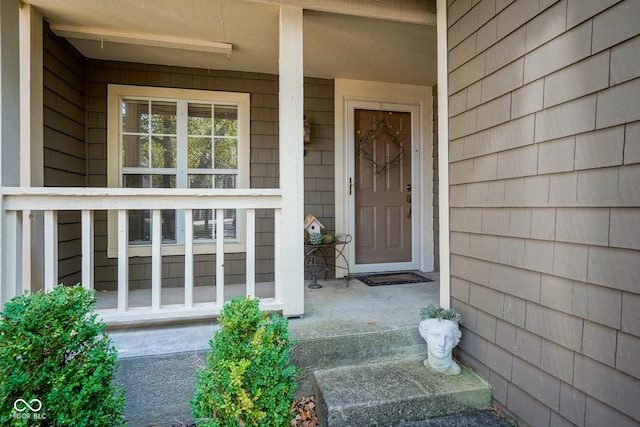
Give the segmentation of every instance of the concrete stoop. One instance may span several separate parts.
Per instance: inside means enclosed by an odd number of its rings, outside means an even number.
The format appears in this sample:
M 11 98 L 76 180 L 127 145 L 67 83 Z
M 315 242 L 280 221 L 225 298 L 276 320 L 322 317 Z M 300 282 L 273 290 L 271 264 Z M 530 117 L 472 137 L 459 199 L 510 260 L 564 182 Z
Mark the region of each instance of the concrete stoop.
M 426 347 L 415 326 L 362 331 L 322 337 L 295 337 L 299 340 L 292 352 L 292 362 L 302 369 L 296 398 L 315 394 L 318 414 L 323 427 L 372 427 L 376 426 L 415 427 L 468 425 L 487 426 L 501 425 L 496 423 L 480 423 L 477 411 L 487 410 L 491 402 L 490 386 L 478 376 L 464 368 L 459 376 L 446 376 L 431 373 L 422 363 L 426 355 Z M 188 352 L 121 358 L 116 381 L 127 390 L 127 407 L 124 413 L 131 426 L 147 427 L 156 424 L 162 426 L 191 422 L 189 399 L 193 396 L 197 368 L 204 366 L 208 349 Z M 461 419 L 446 418 L 441 424 L 431 424 L 441 417 L 465 413 Z
M 429 424 L 406 424 L 426 421 L 433 418 L 460 414 L 474 413 L 488 409 L 491 403 L 491 390 L 489 385 L 477 375 L 463 367 L 460 376 L 447 376 L 433 373 L 422 365 L 422 359 L 401 360 L 383 363 L 374 363 L 315 370 L 314 375 L 315 382 L 314 387 L 318 413 L 322 427 L 368 427 L 425 425 Z
M 314 393 L 314 383 L 313 372 L 320 369 L 334 368 L 359 364 L 363 362 L 374 363 L 416 358 L 426 355 L 426 347 L 415 326 L 411 326 L 354 333 L 347 333 L 339 335 L 307 338 L 298 338 L 298 342 L 292 351 L 291 360 L 294 365 L 303 368 L 298 380 L 299 386 L 296 392 L 296 398 L 307 396 Z

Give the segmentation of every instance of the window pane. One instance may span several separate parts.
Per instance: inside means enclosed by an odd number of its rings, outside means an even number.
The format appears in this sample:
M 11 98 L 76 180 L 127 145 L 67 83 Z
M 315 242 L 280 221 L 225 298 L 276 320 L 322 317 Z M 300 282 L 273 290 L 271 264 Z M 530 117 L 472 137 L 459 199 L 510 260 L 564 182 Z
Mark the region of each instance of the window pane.
M 209 240 L 213 239 L 215 220 L 213 216 L 213 210 L 209 209 L 197 209 L 193 211 L 193 236 L 194 240 Z M 190 188 L 212 188 L 212 176 L 207 174 L 189 174 L 189 182 Z
M 151 226 L 151 210 L 131 210 L 129 213 L 129 241 L 133 244 L 148 244 L 151 240 L 152 227 Z M 123 186 L 127 188 L 175 188 L 175 176 L 171 175 L 137 175 L 131 174 L 124 176 Z M 172 243 L 176 241 L 176 229 L 175 222 L 176 210 L 162 210 L 161 216 L 162 226 L 162 237 L 163 243 Z
M 233 138 L 217 138 L 215 142 L 215 162 L 214 167 L 217 169 L 237 169 L 238 165 L 238 158 L 237 139 Z
M 215 188 L 236 188 L 236 181 L 237 175 L 233 174 L 220 174 L 215 176 Z
M 200 137 L 188 137 L 188 168 L 204 168 L 208 169 L 212 168 L 212 143 L 211 138 L 207 137 L 206 138 Z
M 152 148 L 151 152 L 152 158 L 152 162 L 151 167 L 156 168 L 176 168 L 177 164 L 176 160 L 177 154 L 177 141 L 175 137 L 164 136 L 160 137 L 154 136 L 152 140 Z
M 151 210 L 132 210 L 128 212 L 129 218 L 129 242 L 132 244 L 149 244 L 151 241 L 152 229 Z M 162 243 L 176 243 L 175 232 L 175 220 L 176 210 L 161 210 Z
M 232 239 L 236 238 L 236 222 L 237 210 L 233 209 L 224 209 L 224 239 Z
M 237 125 L 238 114 L 236 106 L 223 106 L 217 105 L 214 107 L 215 123 L 215 136 L 238 136 Z
M 215 239 L 215 218 L 213 210 L 204 210 L 194 210 L 193 224 L 194 240 Z M 231 174 L 225 175 L 193 174 L 189 174 L 189 180 L 190 188 L 212 188 L 212 182 L 215 176 L 216 188 L 235 188 L 236 176 Z M 224 212 L 224 239 L 232 239 L 236 237 L 236 219 L 237 213 L 235 209 L 226 209 Z
M 213 210 L 207 209 L 198 209 L 193 211 L 193 236 L 194 240 L 202 240 L 204 239 L 209 240 L 213 239 L 213 232 L 215 225 L 215 221 L 213 217 Z
M 208 209 L 198 209 L 193 211 L 193 232 L 194 240 L 211 240 L 217 237 L 214 210 Z M 236 239 L 236 224 L 237 210 L 233 209 L 224 209 L 224 231 L 223 235 L 225 239 Z
M 149 167 L 149 138 L 145 135 L 123 135 L 123 163 L 124 167 Z
M 133 100 L 124 100 L 122 103 L 122 128 L 124 132 L 131 133 L 148 133 L 149 129 L 149 101 Z
M 151 106 L 152 104 L 151 132 L 154 134 L 167 134 L 176 135 L 176 116 L 177 104 L 174 102 L 168 102 L 152 101 Z
M 151 240 L 151 222 L 150 218 L 151 212 L 148 210 L 133 210 L 128 212 L 129 218 L 129 242 L 133 244 L 148 244 Z
M 198 104 L 188 103 L 188 135 L 199 135 L 210 136 L 212 133 L 212 108 L 211 104 Z
M 128 174 L 123 176 L 123 186 L 126 188 L 176 188 L 175 175 L 146 175 Z
M 190 188 L 199 188 L 197 189 L 206 188 L 213 188 L 212 183 L 212 176 L 205 174 L 189 174 L 189 184 Z

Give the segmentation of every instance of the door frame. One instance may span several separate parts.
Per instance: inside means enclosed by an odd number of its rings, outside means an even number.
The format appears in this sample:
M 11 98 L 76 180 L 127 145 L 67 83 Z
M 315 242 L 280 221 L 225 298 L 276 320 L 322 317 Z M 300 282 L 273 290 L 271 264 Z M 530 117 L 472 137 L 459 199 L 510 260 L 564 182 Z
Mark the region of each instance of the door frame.
M 353 233 L 355 222 L 353 211 L 355 197 L 349 196 L 349 176 L 353 177 L 354 140 L 353 113 L 354 108 L 377 109 L 392 111 L 408 111 L 412 113 L 412 195 L 416 200 L 412 204 L 412 261 L 408 263 L 355 264 L 355 245 L 350 243 L 345 251 L 350 273 L 354 273 L 416 269 L 423 271 L 434 271 L 434 248 L 433 165 L 433 117 L 432 88 L 425 86 L 403 85 L 353 80 L 335 79 L 335 197 L 336 233 L 344 232 Z M 342 268 L 336 268 L 336 277 L 343 277 L 348 270 Z M 337 264 L 343 268 L 347 265 Z

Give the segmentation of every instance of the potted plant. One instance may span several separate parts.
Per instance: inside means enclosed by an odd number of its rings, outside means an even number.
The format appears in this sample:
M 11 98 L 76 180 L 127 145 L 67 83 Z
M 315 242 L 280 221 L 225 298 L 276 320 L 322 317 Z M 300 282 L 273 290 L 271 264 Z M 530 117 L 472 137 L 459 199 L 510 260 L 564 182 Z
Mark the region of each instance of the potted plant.
M 458 325 L 463 322 L 463 318 L 459 313 L 452 309 L 444 309 L 433 304 L 429 304 L 421 309 L 421 321 L 419 325 L 419 333 L 426 342 L 428 355 L 427 359 L 423 362 L 425 366 L 438 373 L 448 375 L 456 375 L 460 373 L 460 367 L 452 358 L 452 350 L 459 342 L 462 335 Z

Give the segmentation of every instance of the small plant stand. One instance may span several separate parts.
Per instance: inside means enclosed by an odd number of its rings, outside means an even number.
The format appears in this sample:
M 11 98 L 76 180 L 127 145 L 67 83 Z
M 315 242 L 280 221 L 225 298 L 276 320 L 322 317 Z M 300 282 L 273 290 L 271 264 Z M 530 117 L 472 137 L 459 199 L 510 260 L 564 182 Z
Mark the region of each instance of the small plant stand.
M 314 289 L 318 289 L 322 287 L 318 282 L 318 277 L 322 277 L 326 281 L 328 271 L 332 268 L 341 268 L 346 270 L 347 276 L 349 276 L 349 265 L 345 253 L 346 245 L 352 240 L 350 235 L 339 234 L 333 242 L 314 245 L 305 242 L 305 254 L 304 259 L 306 276 L 311 280 L 307 288 Z M 344 265 L 337 265 L 337 259 L 342 259 Z

